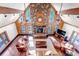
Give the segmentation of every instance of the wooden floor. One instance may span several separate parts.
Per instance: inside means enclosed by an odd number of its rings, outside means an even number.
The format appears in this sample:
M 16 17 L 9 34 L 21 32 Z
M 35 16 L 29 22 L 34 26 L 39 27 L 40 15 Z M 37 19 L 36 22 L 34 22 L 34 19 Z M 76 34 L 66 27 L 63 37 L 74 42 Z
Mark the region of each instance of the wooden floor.
M 26 56 L 28 54 L 25 52 L 19 52 L 16 46 L 18 42 L 18 40 L 22 37 L 24 36 L 20 35 L 12 42 L 12 44 L 8 46 L 4 52 L 3 52 L 1 56 Z M 26 49 L 26 51 L 27 51 L 27 50 Z
M 27 50 L 24 52 L 19 52 L 16 46 L 18 42 L 18 40 L 22 37 L 24 36 L 20 35 L 19 35 L 10 46 L 6 49 L 2 55 L 3 56 L 27 56 L 31 54 L 27 52 L 29 51 Z M 56 51 L 60 54 L 58 55 L 63 55 L 60 50 L 61 49 L 56 49 L 55 47 Z M 44 38 L 44 37 L 43 36 L 43 38 Z M 46 37 L 45 38 L 46 40 Z

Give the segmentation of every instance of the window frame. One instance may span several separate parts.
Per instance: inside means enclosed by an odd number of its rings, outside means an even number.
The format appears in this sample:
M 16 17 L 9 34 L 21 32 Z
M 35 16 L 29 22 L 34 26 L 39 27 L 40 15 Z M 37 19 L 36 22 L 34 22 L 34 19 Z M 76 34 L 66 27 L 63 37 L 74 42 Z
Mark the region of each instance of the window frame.
M 9 44 L 10 41 L 6 31 L 5 31 L 1 33 L 0 32 L 0 37 L 2 41 L 4 44 L 5 45 L 1 48 L 0 49 L 0 54 L 2 50 L 3 51 L 5 47 Z M 2 35 L 4 34 L 5 35 L 8 41 L 6 44 L 6 42 Z

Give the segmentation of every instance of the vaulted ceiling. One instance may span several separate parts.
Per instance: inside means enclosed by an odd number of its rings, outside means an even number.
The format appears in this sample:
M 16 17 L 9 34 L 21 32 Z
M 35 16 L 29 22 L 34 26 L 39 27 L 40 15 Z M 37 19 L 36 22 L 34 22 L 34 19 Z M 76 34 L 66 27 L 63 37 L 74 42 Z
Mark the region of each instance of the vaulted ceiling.
M 4 26 L 12 23 L 16 21 L 20 16 L 20 15 L 25 9 L 29 4 L 30 3 L 23 4 L 25 3 L 0 3 L 0 28 Z
M 22 3 L 0 3 L 0 6 L 5 7 L 11 8 L 19 10 L 25 10 L 25 8 L 30 4 L 28 3 L 24 3 L 26 4 Z
M 19 15 L 20 14 L 7 14 L 3 15 L 5 14 L 0 14 L 0 27 L 3 27 L 10 24 L 14 22 L 18 19 Z
M 61 8 L 61 11 L 70 9 L 79 8 L 79 3 L 54 3 L 52 4 L 59 14 L 60 8 Z M 62 5 L 62 9 L 61 6 L 61 4 Z
M 61 13 L 60 17 L 61 17 L 63 21 L 69 24 L 79 28 L 79 3 L 55 3 L 53 4 L 52 4 L 59 14 L 60 13 Z
M 32 7 L 33 9 L 32 11 L 34 15 L 36 15 L 40 13 L 41 14 L 42 13 L 43 15 L 47 15 L 47 14 L 51 6 L 53 6 L 56 10 L 59 13 L 60 12 L 62 13 L 62 11 L 64 11 L 64 13 L 62 15 L 60 15 L 63 21 L 64 20 L 65 22 L 69 23 L 70 20 L 70 24 L 76 25 L 75 26 L 79 27 L 78 25 L 79 25 L 79 15 L 78 12 L 75 12 L 77 7 L 77 11 L 79 10 L 79 3 L 63 3 L 63 4 L 60 3 L 52 3 L 50 4 L 50 3 L 46 4 L 44 3 L 44 4 L 38 4 L 38 3 L 37 4 L 34 4 L 32 3 L 30 4 L 30 3 L 26 3 L 24 4 L 24 3 L 0 3 L 0 9 L 2 10 L 0 11 L 0 27 L 4 26 L 10 23 L 15 22 L 21 13 L 25 10 L 25 8 L 27 8 L 29 4 L 31 8 Z M 3 10 L 2 9 L 6 9 L 6 11 L 3 12 Z M 73 14 L 72 12 L 70 12 L 71 10 L 74 10 Z M 13 11 L 10 11 L 10 10 L 13 10 Z M 40 7 L 39 5 L 41 5 Z M 63 6 L 61 7 L 61 5 Z M 69 12 L 67 13 L 67 11 Z M 45 10 L 48 10 L 48 11 Z M 75 24 L 74 24 L 75 21 Z M 35 14 L 35 13 L 37 13 Z M 71 21 L 73 21 L 71 22 Z M 70 10 L 71 9 L 71 10 Z M 70 10 L 70 11 L 69 10 Z M 7 16 L 6 16 L 7 15 Z
M 32 18 L 36 16 L 37 17 L 46 17 L 47 18 L 49 16 L 50 10 L 52 7 L 53 6 L 49 3 L 42 3 L 44 4 L 40 3 L 31 3 L 30 6 L 31 14 Z

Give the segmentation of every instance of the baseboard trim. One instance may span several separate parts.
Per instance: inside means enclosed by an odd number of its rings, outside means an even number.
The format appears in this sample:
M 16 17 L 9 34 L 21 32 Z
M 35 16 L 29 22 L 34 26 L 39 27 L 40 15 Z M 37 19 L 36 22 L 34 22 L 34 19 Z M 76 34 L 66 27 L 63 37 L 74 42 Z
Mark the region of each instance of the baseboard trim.
M 79 52 L 75 47 L 75 50 L 78 54 Z

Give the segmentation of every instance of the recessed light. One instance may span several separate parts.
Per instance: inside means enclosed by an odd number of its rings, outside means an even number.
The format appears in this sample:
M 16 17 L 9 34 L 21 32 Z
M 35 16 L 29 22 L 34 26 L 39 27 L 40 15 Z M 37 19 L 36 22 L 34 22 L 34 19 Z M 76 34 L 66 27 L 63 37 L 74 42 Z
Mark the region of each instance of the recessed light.
M 79 18 L 79 16 L 76 17 Z
M 4 15 L 5 19 L 7 16 L 8 15 Z

